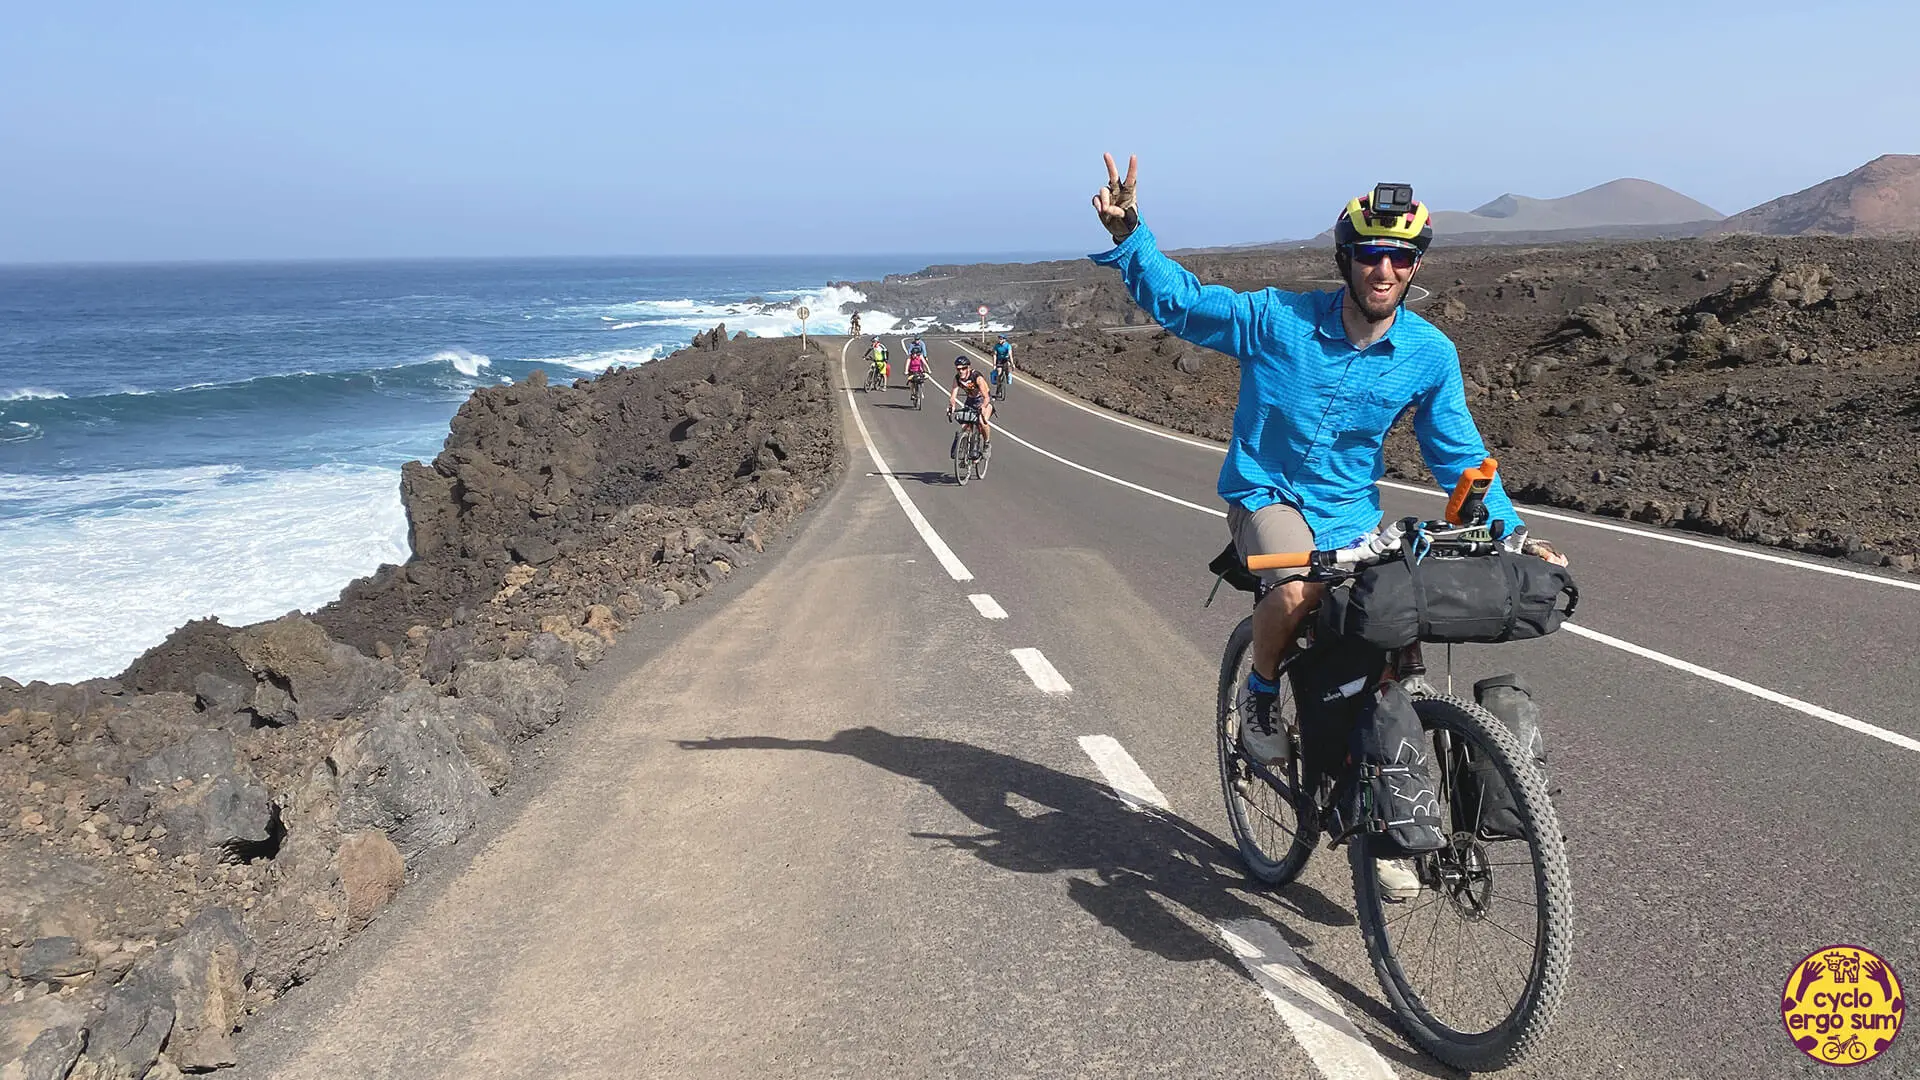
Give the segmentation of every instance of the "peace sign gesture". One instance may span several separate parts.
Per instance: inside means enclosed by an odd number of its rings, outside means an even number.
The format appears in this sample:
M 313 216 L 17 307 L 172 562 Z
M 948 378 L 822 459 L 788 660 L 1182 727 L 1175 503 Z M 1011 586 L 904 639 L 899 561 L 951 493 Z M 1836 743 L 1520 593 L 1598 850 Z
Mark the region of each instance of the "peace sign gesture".
M 1113 156 L 1107 153 L 1103 155 L 1108 175 L 1108 184 L 1093 195 L 1092 203 L 1103 225 L 1109 232 L 1116 244 L 1128 237 L 1138 224 L 1135 194 L 1137 182 L 1137 155 L 1130 155 L 1126 178 L 1122 181 Z

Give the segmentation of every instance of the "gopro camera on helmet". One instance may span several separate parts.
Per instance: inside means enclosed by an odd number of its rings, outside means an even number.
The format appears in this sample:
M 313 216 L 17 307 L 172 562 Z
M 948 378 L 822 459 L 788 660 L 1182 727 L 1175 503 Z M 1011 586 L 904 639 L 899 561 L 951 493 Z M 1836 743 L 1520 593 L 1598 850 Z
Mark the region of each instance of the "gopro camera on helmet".
M 1410 184 L 1394 183 L 1380 183 L 1375 185 L 1369 207 L 1372 213 L 1379 216 L 1396 217 L 1413 213 L 1413 189 Z

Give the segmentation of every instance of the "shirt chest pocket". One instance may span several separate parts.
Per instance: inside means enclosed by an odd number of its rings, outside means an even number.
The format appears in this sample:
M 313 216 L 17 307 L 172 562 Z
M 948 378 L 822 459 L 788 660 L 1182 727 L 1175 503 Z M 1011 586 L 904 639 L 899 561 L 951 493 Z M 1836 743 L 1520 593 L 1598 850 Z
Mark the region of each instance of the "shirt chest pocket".
M 1345 447 L 1381 445 L 1386 432 L 1404 410 L 1410 409 L 1412 405 L 1408 395 L 1370 387 L 1353 401 L 1336 442 Z

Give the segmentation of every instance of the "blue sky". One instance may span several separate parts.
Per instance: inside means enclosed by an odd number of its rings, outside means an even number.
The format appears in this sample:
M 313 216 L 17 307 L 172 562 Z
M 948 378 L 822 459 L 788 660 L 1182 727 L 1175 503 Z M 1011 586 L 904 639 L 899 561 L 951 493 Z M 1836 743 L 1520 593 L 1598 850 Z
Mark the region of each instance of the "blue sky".
M 1467 210 L 1506 191 L 1551 198 L 1624 175 L 1656 180 L 1730 213 L 1849 170 L 1882 153 L 1920 151 L 1908 75 L 1920 4 L 1662 3 L 1381 5 L 1377 24 L 1366 5 L 978 2 L 965 5 L 593 2 L 414 4 L 338 0 L 325 4 L 0 2 L 0 261 L 707 253 L 1088 251 L 1103 245 L 1086 199 L 1102 180 L 1101 151 L 1142 157 L 1141 210 L 1169 247 L 1315 235 L 1345 199 L 1380 179 L 1409 179 L 1432 206 Z

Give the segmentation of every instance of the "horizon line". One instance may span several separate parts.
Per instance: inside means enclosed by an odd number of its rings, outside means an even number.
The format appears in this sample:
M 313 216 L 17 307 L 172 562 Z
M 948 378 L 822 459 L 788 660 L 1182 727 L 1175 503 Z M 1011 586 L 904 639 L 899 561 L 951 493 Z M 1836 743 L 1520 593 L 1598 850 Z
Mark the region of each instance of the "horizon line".
M 1053 261 L 1084 258 L 1086 253 L 1065 254 L 1041 249 L 1024 250 L 828 252 L 786 253 L 747 252 L 697 253 L 414 255 L 245 256 L 196 258 L 21 260 L 0 258 L 0 271 L 43 269 L 93 269 L 284 265 L 443 263 L 474 262 L 550 262 L 667 260 L 712 261 L 739 259 L 767 260 L 980 258 L 990 257 L 1013 261 L 1014 257 L 1033 257 L 1030 261 Z

